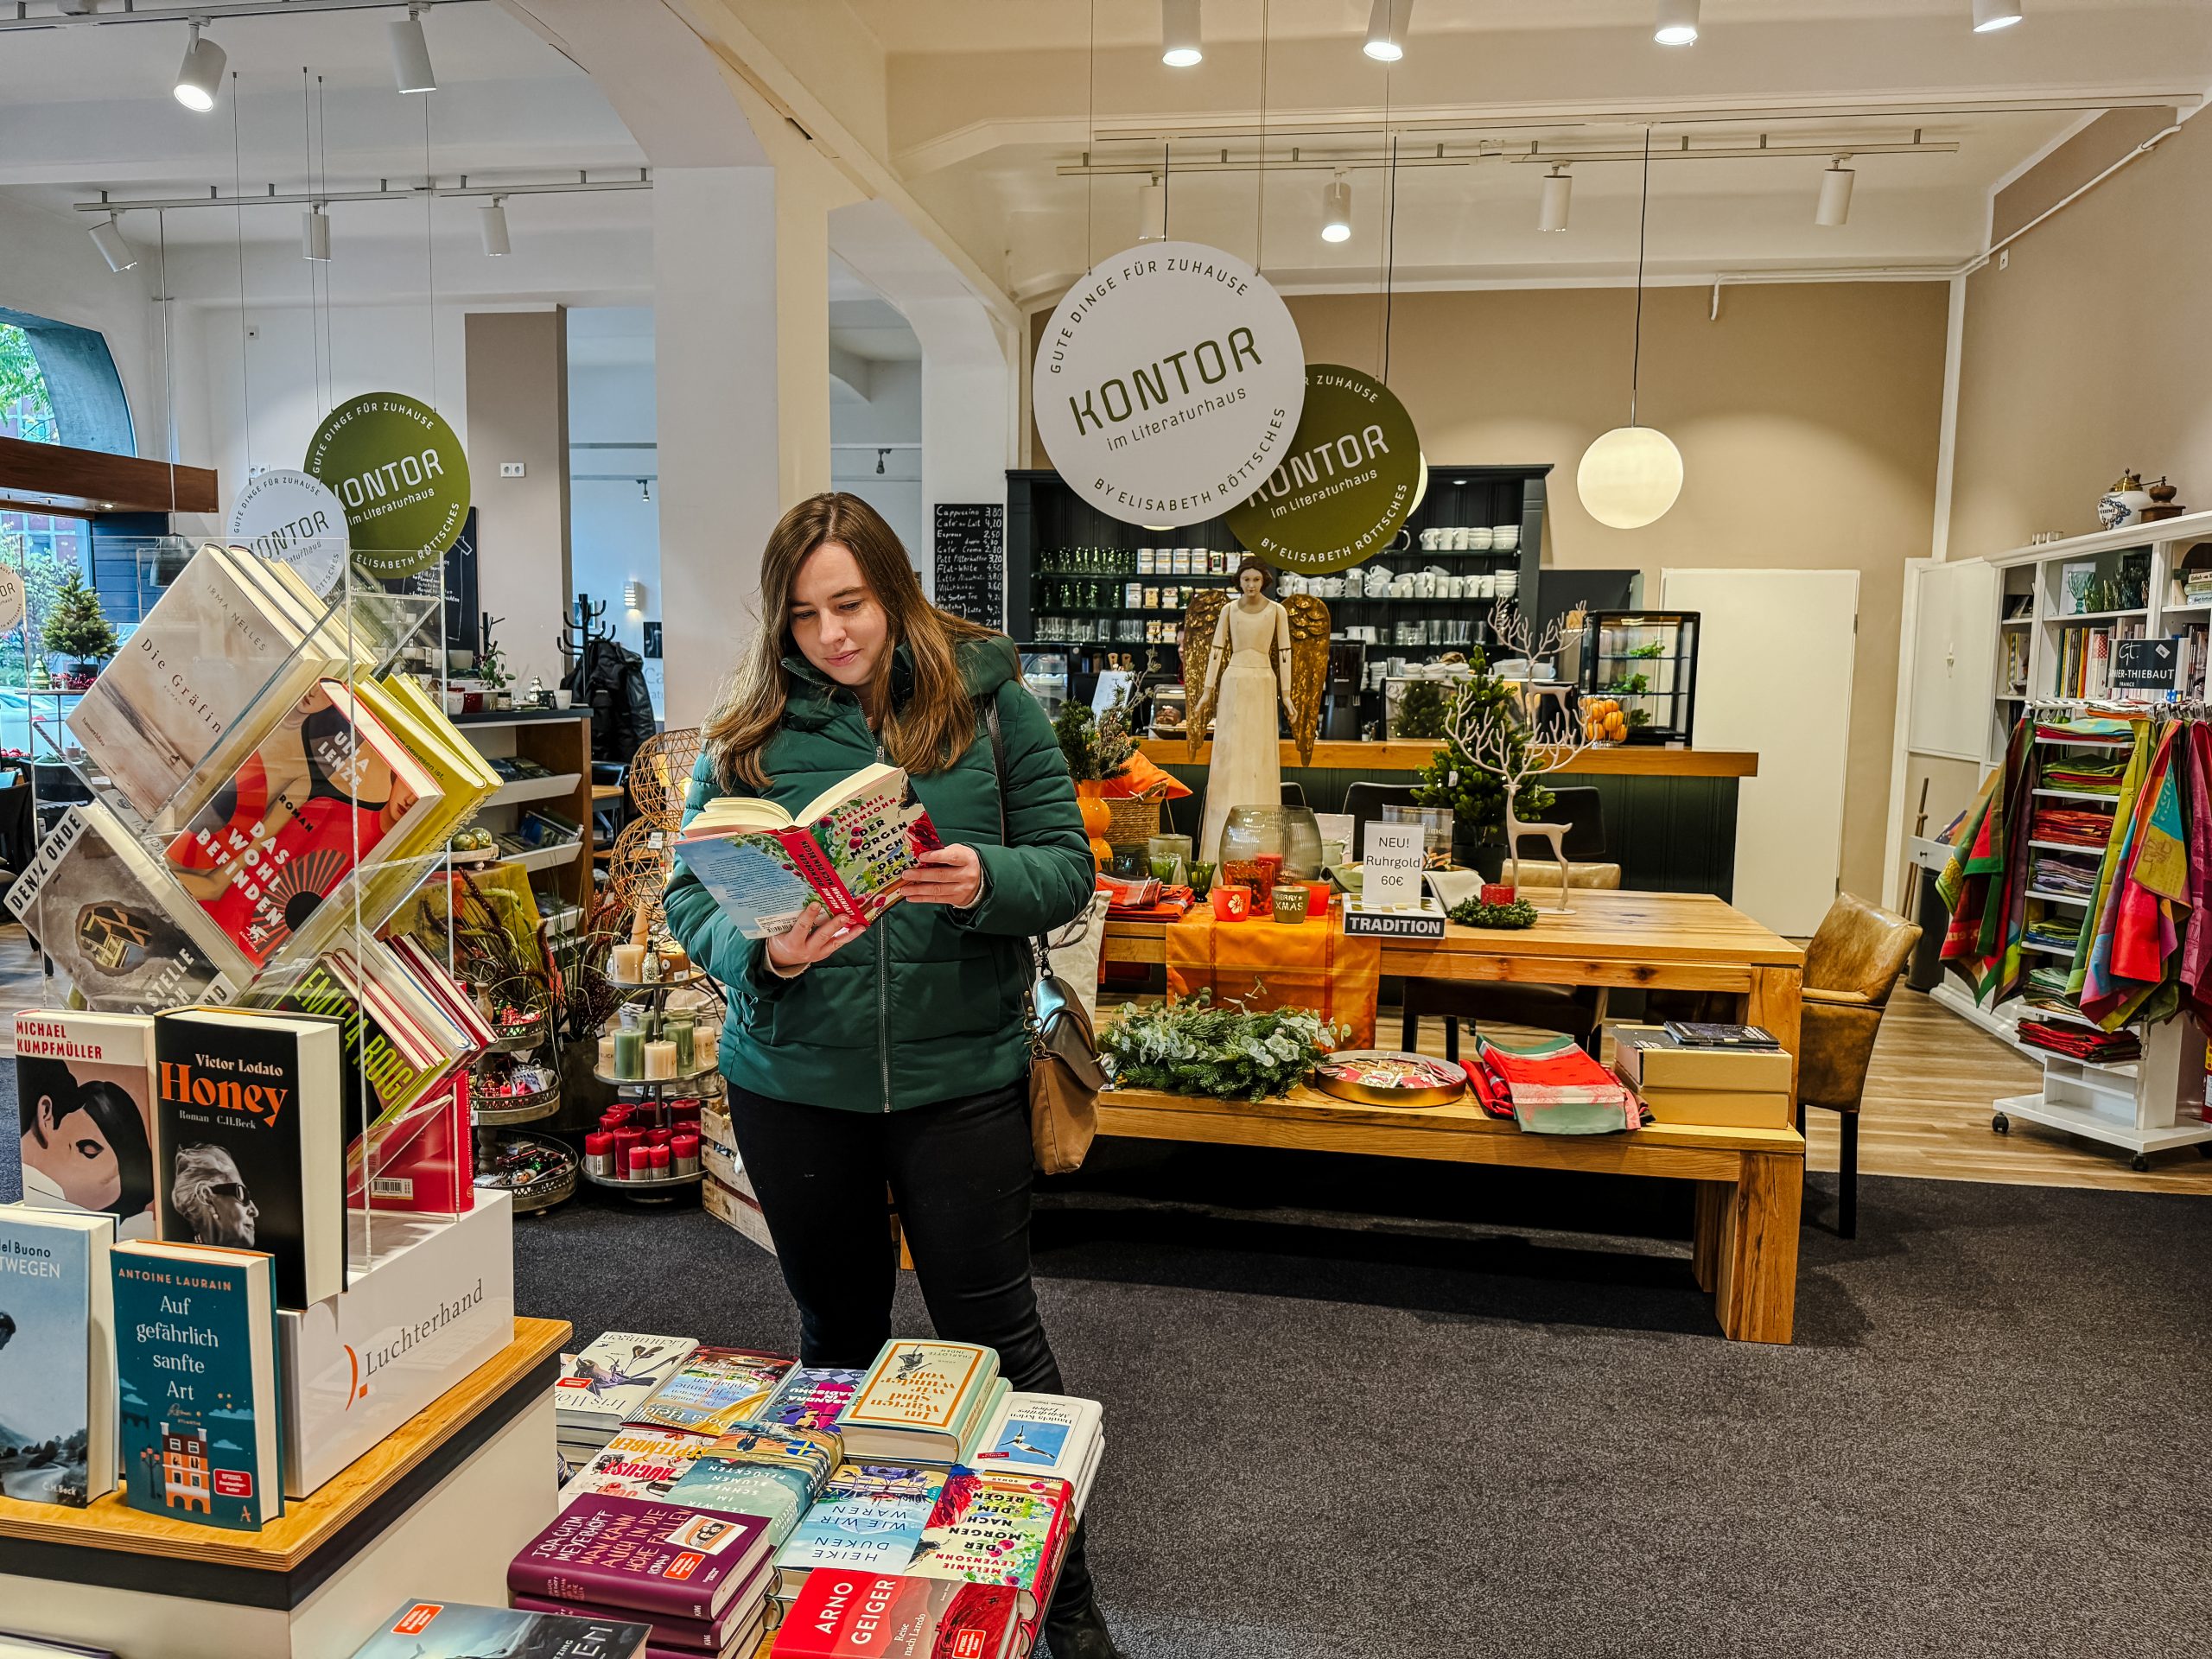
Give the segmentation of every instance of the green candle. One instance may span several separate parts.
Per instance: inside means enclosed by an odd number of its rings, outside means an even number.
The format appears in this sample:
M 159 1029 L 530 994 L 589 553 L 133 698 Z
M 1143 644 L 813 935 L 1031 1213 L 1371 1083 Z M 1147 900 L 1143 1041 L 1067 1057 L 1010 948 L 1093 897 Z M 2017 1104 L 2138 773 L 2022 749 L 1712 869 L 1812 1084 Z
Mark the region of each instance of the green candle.
M 674 1042 L 677 1075 L 689 1075 L 695 1068 L 695 1017 L 689 1011 L 671 1011 L 664 1017 L 664 1033 Z
M 620 1023 L 615 1033 L 615 1057 L 614 1075 L 620 1078 L 639 1079 L 644 1077 L 644 1047 L 645 1035 L 639 1020 L 638 1008 L 626 1005 L 620 1011 Z

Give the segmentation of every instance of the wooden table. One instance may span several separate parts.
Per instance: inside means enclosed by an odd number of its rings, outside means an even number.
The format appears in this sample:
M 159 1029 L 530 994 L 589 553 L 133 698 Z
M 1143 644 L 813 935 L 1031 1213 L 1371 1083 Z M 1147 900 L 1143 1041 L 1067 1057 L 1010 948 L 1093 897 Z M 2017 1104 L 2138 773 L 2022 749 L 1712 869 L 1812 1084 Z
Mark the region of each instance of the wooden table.
M 1699 1182 L 1695 1261 L 1700 1285 L 1714 1292 L 1722 1331 L 1734 1340 L 1790 1340 L 1804 1146 L 1796 1131 L 1652 1125 L 1630 1135 L 1567 1137 L 1529 1135 L 1466 1104 L 1417 1112 L 1356 1105 L 1301 1090 L 1285 1100 L 1250 1103 L 1122 1090 L 1101 1097 L 1101 1132 L 1141 1137 L 1281 1147 L 1687 1179 Z M 1448 925 L 1442 941 L 1382 941 L 1382 974 L 1434 979 L 1700 990 L 1734 995 L 1745 1021 L 1766 1027 L 1794 1057 L 1800 1041 L 1802 951 L 1723 901 L 1707 894 L 1578 890 L 1567 915 L 1543 912 L 1534 929 L 1504 932 Z M 1166 924 L 1109 922 L 1103 952 L 1108 962 L 1164 963 Z
M 136 1510 L 111 1492 L 80 1510 L 0 1498 L 0 1609 L 22 1611 L 6 1625 L 167 1659 L 285 1655 L 293 1659 L 349 1652 L 407 1595 L 503 1604 L 505 1564 L 553 1515 L 551 1383 L 571 1326 L 565 1321 L 518 1319 L 512 1343 L 346 1469 L 257 1532 L 228 1530 Z
M 1713 1294 L 1721 1331 L 1730 1339 L 1786 1344 L 1792 1335 L 1804 1142 L 1796 1131 L 1654 1124 L 1629 1135 L 1532 1135 L 1465 1101 L 1432 1109 L 1397 1109 L 1346 1103 L 1301 1085 L 1286 1097 L 1251 1103 L 1133 1090 L 1114 1090 L 1099 1096 L 1099 1133 L 1141 1138 L 1310 1150 L 1686 1179 L 1698 1183 L 1693 1267 L 1700 1287 Z

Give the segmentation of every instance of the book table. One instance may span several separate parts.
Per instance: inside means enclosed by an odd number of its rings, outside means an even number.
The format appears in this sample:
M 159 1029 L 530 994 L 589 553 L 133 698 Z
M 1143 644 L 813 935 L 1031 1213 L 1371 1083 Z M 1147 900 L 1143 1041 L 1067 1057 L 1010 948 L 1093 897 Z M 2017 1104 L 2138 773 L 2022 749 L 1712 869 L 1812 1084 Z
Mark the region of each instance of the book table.
M 1358 1105 L 1301 1088 L 1287 1097 L 1254 1103 L 1124 1089 L 1100 1096 L 1101 1134 L 1661 1177 L 1698 1182 L 1694 1263 L 1699 1285 L 1714 1294 L 1720 1329 L 1730 1339 L 1788 1343 L 1792 1325 L 1805 1142 L 1795 1131 L 1656 1124 L 1628 1135 L 1586 1136 L 1531 1135 L 1467 1103 L 1417 1109 Z M 1382 976 L 1719 992 L 1736 997 L 1741 1020 L 1765 1027 L 1794 1057 L 1801 1035 L 1802 950 L 1711 894 L 1576 890 L 1569 914 L 1541 912 L 1535 928 L 1515 931 L 1448 927 L 1441 941 L 1383 940 Z M 1108 962 L 1163 963 L 1166 923 L 1109 922 L 1103 955 Z
M 572 1327 L 564 1321 L 521 1319 L 509 1345 L 309 1497 L 257 1532 L 232 1531 L 139 1512 L 111 1493 L 80 1510 L 0 1498 L 0 1629 L 113 1649 L 137 1659 L 328 1659 L 353 1652 L 393 1609 L 411 1597 L 505 1605 L 506 1565 L 556 1511 L 552 1382 Z

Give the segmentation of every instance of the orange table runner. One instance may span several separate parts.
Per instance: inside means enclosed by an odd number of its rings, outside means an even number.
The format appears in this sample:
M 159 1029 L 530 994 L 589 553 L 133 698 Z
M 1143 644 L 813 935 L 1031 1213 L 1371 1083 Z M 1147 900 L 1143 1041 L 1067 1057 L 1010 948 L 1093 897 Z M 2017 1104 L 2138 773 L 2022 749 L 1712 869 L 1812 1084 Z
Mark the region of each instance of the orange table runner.
M 1170 1001 L 1210 988 L 1217 1002 L 1234 1002 L 1258 1012 L 1294 1007 L 1316 1009 L 1327 1019 L 1351 1028 L 1344 1046 L 1360 1049 L 1374 1046 L 1382 942 L 1372 937 L 1346 938 L 1337 913 L 1291 925 L 1261 918 L 1218 923 L 1209 908 L 1200 907 L 1164 931 L 1167 992 Z

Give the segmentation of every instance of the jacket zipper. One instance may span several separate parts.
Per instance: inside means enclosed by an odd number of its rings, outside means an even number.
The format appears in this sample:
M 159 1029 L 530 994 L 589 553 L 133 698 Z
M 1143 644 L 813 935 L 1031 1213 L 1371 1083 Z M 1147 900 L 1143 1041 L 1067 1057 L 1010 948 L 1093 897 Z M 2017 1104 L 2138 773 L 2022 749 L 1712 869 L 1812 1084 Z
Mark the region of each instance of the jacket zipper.
M 889 965 L 887 948 L 888 921 L 884 921 L 885 932 L 880 933 L 874 944 L 878 963 L 879 1020 L 879 1054 L 883 1097 L 883 1110 L 887 1116 L 893 1109 L 889 1020 Z M 877 762 L 880 764 L 888 761 L 886 751 L 880 739 L 875 745 Z

